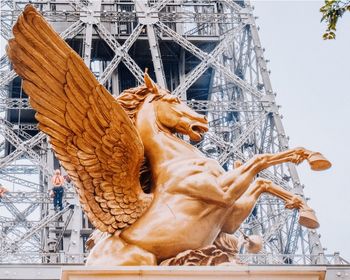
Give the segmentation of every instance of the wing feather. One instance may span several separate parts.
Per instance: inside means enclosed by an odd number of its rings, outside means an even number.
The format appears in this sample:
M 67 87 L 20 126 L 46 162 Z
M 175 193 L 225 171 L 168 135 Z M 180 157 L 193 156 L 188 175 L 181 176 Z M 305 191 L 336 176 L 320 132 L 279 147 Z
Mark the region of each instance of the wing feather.
M 72 82 L 75 86 L 79 93 L 81 91 L 86 94 L 81 94 L 81 97 L 88 103 L 87 99 L 92 90 L 96 85 L 92 87 L 88 84 L 77 66 L 73 63 L 73 59 L 74 60 L 82 59 L 79 56 L 71 52 L 70 54 L 71 60 L 70 58 L 67 62 L 69 73 L 71 74 L 72 78 Z M 79 83 L 76 82 L 79 81 Z
M 89 93 L 83 93 L 77 84 L 72 75 L 72 73 L 68 72 L 67 72 L 66 76 L 67 80 L 67 84 L 71 92 L 75 97 L 74 103 L 72 104 L 79 104 L 83 107 L 82 109 L 86 114 L 86 110 L 90 107 L 88 102 L 86 99 L 86 95 Z
M 26 33 L 26 29 L 22 27 L 15 25 L 13 31 L 13 32 L 16 37 L 16 42 L 24 49 L 28 50 L 28 54 L 32 57 L 32 59 L 36 60 L 41 63 L 42 66 L 56 79 L 63 83 L 65 82 L 65 72 L 66 66 L 64 58 L 57 55 L 57 53 L 50 50 L 48 50 L 48 53 L 43 53 L 39 51 L 45 49 L 45 48 L 40 41 L 36 40 L 34 36 L 28 34 L 25 36 L 21 33 Z M 59 67 L 53 69 L 48 59 L 49 54 L 53 59 L 58 65 Z M 25 39 L 29 37 L 33 39 L 30 41 Z M 36 44 L 36 48 L 32 47 Z
M 13 29 L 14 38 L 9 41 L 7 52 L 15 70 L 24 80 L 24 89 L 29 96 L 33 108 L 37 111 L 36 118 L 39 122 L 39 128 L 50 136 L 50 142 L 57 157 L 74 182 L 83 209 L 94 226 L 103 231 L 112 233 L 118 229 L 122 229 L 136 221 L 147 208 L 151 200 L 141 189 L 139 179 L 139 171 L 143 156 L 143 147 L 137 131 L 128 117 L 121 107 L 105 88 L 99 83 L 81 59 L 54 31 L 36 10 L 28 4 Z
M 52 104 L 51 105 L 52 100 L 50 100 L 47 96 L 45 91 L 43 91 L 35 85 L 27 80 L 23 80 L 23 90 L 33 92 L 32 97 L 32 99 L 35 99 L 35 103 L 39 106 L 44 110 L 45 109 L 52 114 L 53 118 L 57 117 L 59 122 L 64 122 L 64 115 L 66 104 L 64 101 L 62 102 L 57 101 L 55 105 L 56 106 L 51 106 Z

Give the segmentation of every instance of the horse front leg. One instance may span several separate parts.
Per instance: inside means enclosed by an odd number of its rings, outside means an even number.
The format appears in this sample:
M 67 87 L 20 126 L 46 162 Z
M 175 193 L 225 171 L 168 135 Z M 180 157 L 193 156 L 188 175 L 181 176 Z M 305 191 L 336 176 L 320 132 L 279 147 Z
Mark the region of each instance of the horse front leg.
M 291 149 L 281 152 L 274 154 L 265 154 L 257 155 L 250 161 L 245 164 L 245 169 L 254 169 L 257 173 L 265 169 L 275 165 L 290 162 L 298 165 L 305 160 L 307 160 L 313 170 L 322 171 L 320 170 L 325 170 L 331 167 L 331 163 L 320 153 L 311 151 L 301 147 Z
M 277 185 L 271 181 L 265 179 L 265 183 L 263 185 L 264 192 L 271 194 L 285 201 L 285 207 L 289 209 L 299 209 L 299 224 L 300 224 L 308 228 L 314 229 L 319 227 L 319 223 L 317 218 L 313 209 L 309 207 L 304 199 L 298 195 L 292 193 Z
M 263 191 L 262 187 L 263 183 L 263 179 L 257 179 L 249 186 L 247 190 L 240 198 L 236 200 L 227 213 L 226 219 L 222 229 L 223 232 L 231 234 L 235 233 L 240 227 L 241 225 L 248 217 L 252 212 L 259 198 Z
M 265 169 L 275 165 L 290 162 L 295 164 L 299 164 L 310 157 L 310 155 L 315 153 L 304 148 L 296 148 L 290 149 L 285 151 L 274 154 L 261 154 L 255 155 L 252 159 L 247 161 L 243 166 L 246 171 L 255 172 L 256 174 Z
M 236 168 L 231 171 L 227 172 L 219 177 L 219 183 L 222 188 L 223 189 L 228 191 L 227 195 L 232 197 L 232 199 L 237 199 L 246 191 L 250 184 L 258 173 L 265 169 L 278 164 L 289 162 L 296 164 L 298 164 L 307 159 L 314 170 L 323 170 L 328 168 L 331 166 L 330 162 L 323 157 L 320 153 L 313 152 L 304 148 L 296 148 L 273 154 L 259 154 L 254 156 L 245 163 Z
M 309 228 L 317 228 L 319 225 L 316 217 L 313 211 L 300 196 L 294 194 L 286 190 L 269 180 L 259 178 L 252 183 L 246 192 L 233 204 L 228 213 L 225 224 L 223 226 L 222 231 L 228 233 L 233 233 L 237 231 L 242 223 L 245 221 L 252 212 L 261 194 L 268 193 L 273 195 L 281 199 L 285 202 L 285 207 L 289 209 L 298 209 L 300 214 L 299 222 L 300 224 Z

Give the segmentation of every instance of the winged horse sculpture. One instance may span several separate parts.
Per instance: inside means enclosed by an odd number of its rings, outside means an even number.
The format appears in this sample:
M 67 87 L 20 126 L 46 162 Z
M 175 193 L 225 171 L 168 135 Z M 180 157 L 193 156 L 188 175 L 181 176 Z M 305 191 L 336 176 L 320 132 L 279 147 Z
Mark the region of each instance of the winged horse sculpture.
M 188 135 L 192 141 L 199 141 L 208 129 L 207 118 L 193 111 L 168 91 L 159 87 L 145 74 L 145 84 L 125 91 L 116 99 L 100 84 L 81 59 L 59 36 L 32 6 L 28 4 L 13 28 L 14 38 L 8 42 L 7 52 L 15 70 L 23 79 L 23 88 L 30 98 L 30 104 L 35 110 L 40 129 L 47 134 L 56 156 L 73 181 L 80 199 L 81 206 L 91 222 L 99 231 L 108 233 L 96 243 L 87 260 L 88 265 L 155 265 L 184 251 L 198 249 L 212 244 L 221 233 L 234 233 L 248 216 L 262 193 L 269 193 L 284 200 L 287 208 L 299 208 L 301 224 L 310 228 L 319 227 L 315 215 L 302 198 L 265 179 L 254 179 L 259 172 L 271 166 L 287 162 L 298 164 L 307 159 L 314 170 L 325 170 L 332 164 L 320 154 L 301 148 L 292 149 L 274 154 L 258 154 L 243 164 L 237 161 L 233 171 L 225 171 L 216 160 L 209 159 L 196 148 L 175 136 L 174 132 Z M 140 172 L 148 168 L 150 190 L 146 194 L 140 183 Z

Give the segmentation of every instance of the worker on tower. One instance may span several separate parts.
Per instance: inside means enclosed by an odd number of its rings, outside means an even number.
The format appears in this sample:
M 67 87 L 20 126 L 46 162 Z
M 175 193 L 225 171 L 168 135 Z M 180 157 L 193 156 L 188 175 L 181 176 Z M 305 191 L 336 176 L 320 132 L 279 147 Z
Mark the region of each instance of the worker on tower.
M 1 183 L 0 186 L 0 201 L 2 197 L 3 198 L 8 191 L 7 187 L 6 189 Z
M 56 168 L 55 173 L 51 179 L 51 182 L 53 187 L 51 191 L 51 196 L 53 197 L 54 209 L 56 211 L 64 210 L 63 209 L 63 203 L 62 203 L 64 191 L 64 187 L 63 187 L 65 180 L 61 173 L 59 169 L 57 169 Z

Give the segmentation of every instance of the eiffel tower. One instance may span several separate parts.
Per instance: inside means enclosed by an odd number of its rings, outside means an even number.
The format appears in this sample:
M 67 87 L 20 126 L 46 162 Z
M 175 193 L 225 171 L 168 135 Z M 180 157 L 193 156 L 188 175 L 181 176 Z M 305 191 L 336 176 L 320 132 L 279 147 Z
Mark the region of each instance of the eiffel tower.
M 244 161 L 259 153 L 274 153 L 288 149 L 288 142 L 272 87 L 252 8 L 249 1 L 167 0 L 153 1 L 55 0 L 49 1 L 36 1 L 35 5 L 73 49 L 79 53 L 101 83 L 116 96 L 125 89 L 143 83 L 143 69 L 148 68 L 153 79 L 162 87 L 168 89 L 197 111 L 208 116 L 210 130 L 204 139 L 196 145 L 208 156 L 217 159 L 226 170 L 232 169 L 234 161 L 238 159 Z M 0 181 L 11 190 L 0 201 L 0 263 L 83 263 L 86 253 L 84 247 L 87 238 L 92 231 L 92 227 L 82 212 L 76 198 L 73 186 L 66 182 L 65 202 L 67 207 L 57 213 L 53 212 L 48 192 L 50 177 L 59 165 L 52 152 L 44 134 L 38 131 L 33 111 L 21 86 L 21 81 L 12 69 L 7 57 L 3 55 L 0 61 L 0 126 L 2 137 L 0 147 Z M 298 212 L 285 209 L 282 201 L 266 195 L 261 197 L 252 214 L 241 227 L 242 232 L 263 235 L 264 249 L 259 255 L 239 255 L 242 261 L 252 264 L 340 264 L 345 261 L 337 254 L 331 256 L 325 255 L 317 232 L 298 225 Z M 259 176 L 273 181 L 284 188 L 303 196 L 303 186 L 294 165 L 284 164 L 261 172 Z M 1 38 L 3 42 L 11 38 L 11 28 L 28 1 L 1 1 Z

